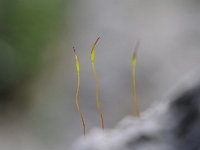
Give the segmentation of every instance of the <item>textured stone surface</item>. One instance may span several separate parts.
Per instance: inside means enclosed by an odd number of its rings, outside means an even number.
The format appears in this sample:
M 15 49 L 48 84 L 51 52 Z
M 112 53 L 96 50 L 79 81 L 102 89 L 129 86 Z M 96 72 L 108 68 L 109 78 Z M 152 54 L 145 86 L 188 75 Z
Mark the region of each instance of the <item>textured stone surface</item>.
M 102 131 L 101 129 L 95 129 L 90 132 L 86 137 L 81 137 L 78 142 L 74 146 L 73 150 L 148 150 L 190 150 L 200 150 L 200 87 L 199 72 L 194 74 L 184 79 L 166 98 L 158 104 L 154 106 L 149 110 L 147 112 L 143 113 L 140 119 L 129 117 L 125 118 L 116 128 L 109 130 Z

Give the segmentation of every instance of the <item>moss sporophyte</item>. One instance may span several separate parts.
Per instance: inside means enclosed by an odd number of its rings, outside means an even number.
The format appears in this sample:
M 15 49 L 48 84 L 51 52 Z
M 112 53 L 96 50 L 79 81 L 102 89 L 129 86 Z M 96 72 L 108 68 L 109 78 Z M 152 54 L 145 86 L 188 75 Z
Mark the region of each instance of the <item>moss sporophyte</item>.
M 77 85 L 76 96 L 76 103 L 77 109 L 80 115 L 80 118 L 83 126 L 83 130 L 84 136 L 86 133 L 86 127 L 82 112 L 81 112 L 79 104 L 79 97 L 78 99 L 79 95 L 80 81 L 80 67 L 78 57 L 76 53 L 76 51 L 74 47 L 73 47 L 75 59 L 76 68 L 78 79 Z
M 95 52 L 97 45 L 97 44 L 100 39 L 100 37 L 98 37 L 92 46 L 91 55 L 90 54 L 91 60 L 92 68 L 94 76 L 95 81 L 96 93 L 96 105 L 99 112 L 101 122 L 101 126 L 103 130 L 105 126 L 104 124 L 104 120 L 102 111 L 101 106 L 99 101 L 99 97 L 98 93 L 99 93 L 98 83 L 98 79 L 95 67 Z M 132 89 L 134 105 L 136 116 L 138 117 L 140 116 L 139 111 L 138 103 L 137 99 L 136 84 L 136 70 L 137 58 L 137 54 L 139 46 L 139 42 L 138 41 L 134 49 L 132 57 Z M 77 73 L 77 81 L 76 98 L 76 106 L 79 113 L 83 128 L 83 133 L 85 136 L 86 132 L 86 125 L 83 117 L 83 113 L 81 111 L 79 103 L 79 98 L 80 80 L 80 66 L 79 61 L 75 48 L 73 47 L 74 54 L 75 60 L 76 69 Z

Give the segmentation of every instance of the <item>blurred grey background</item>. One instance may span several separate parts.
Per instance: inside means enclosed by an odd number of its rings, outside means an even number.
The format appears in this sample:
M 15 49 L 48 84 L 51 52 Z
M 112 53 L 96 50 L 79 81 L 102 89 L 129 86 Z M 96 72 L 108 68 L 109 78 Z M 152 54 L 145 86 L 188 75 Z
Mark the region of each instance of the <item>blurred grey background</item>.
M 137 88 L 140 111 L 145 111 L 153 102 L 161 99 L 173 86 L 179 79 L 199 66 L 200 60 L 200 0 L 153 0 L 149 1 L 141 0 L 103 0 L 99 1 L 95 0 L 79 0 L 75 1 L 69 0 L 25 0 L 27 1 L 19 0 L 12 1 L 0 0 L 0 148 L 4 150 L 67 150 L 71 145 L 82 133 L 81 123 L 75 105 L 75 93 L 77 82 L 77 75 L 75 71 L 74 58 L 72 48 L 75 45 L 80 62 L 81 72 L 80 105 L 86 121 L 88 130 L 96 127 L 100 127 L 100 121 L 95 102 L 95 84 L 90 61 L 90 53 L 92 44 L 99 35 L 101 38 L 96 50 L 96 67 L 99 80 L 99 98 L 101 102 L 105 121 L 106 128 L 113 128 L 125 115 L 134 115 L 134 109 L 131 86 L 131 58 L 133 50 L 137 40 L 140 39 L 140 45 L 137 64 Z

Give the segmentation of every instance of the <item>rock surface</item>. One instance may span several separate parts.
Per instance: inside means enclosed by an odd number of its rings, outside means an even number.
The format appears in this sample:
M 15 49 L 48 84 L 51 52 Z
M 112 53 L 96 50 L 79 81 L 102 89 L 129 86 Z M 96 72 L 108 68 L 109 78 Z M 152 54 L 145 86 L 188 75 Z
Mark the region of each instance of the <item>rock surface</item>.
M 128 117 L 123 120 L 116 128 L 108 130 L 103 131 L 100 129 L 95 129 L 90 132 L 86 137 L 81 137 L 78 142 L 74 144 L 73 150 L 139 150 L 180 150 L 200 150 L 200 87 L 199 72 L 186 78 L 173 91 L 167 96 L 167 100 L 163 100 L 146 112 L 142 114 L 141 118 Z

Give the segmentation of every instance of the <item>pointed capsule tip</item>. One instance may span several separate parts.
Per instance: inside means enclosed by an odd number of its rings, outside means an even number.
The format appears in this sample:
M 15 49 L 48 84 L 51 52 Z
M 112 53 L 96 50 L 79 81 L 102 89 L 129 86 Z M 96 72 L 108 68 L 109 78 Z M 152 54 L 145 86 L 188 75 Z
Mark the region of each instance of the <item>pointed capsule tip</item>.
M 100 37 L 98 37 L 95 42 L 93 46 L 93 47 L 96 46 L 97 43 L 100 39 Z
M 100 38 L 99 36 L 94 43 L 92 47 L 91 54 L 91 59 L 93 63 L 95 59 L 95 52 L 96 46 Z
M 75 54 L 76 52 L 75 47 L 73 45 L 73 50 Z
M 140 44 L 140 43 L 139 39 L 136 43 L 135 48 L 134 46 L 133 56 L 136 55 L 137 52 Z

